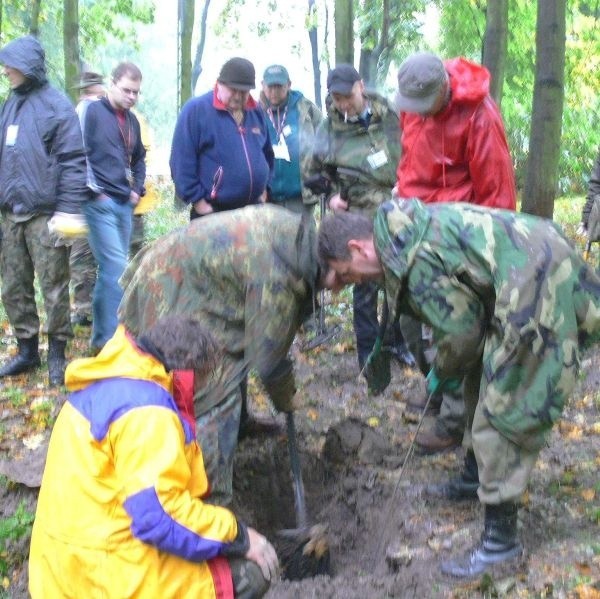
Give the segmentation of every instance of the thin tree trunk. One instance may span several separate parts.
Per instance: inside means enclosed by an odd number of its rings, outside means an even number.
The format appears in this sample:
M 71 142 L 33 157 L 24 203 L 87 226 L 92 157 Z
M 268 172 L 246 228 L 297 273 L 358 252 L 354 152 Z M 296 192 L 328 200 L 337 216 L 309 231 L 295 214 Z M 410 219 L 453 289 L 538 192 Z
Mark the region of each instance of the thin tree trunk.
M 65 72 L 65 88 L 67 93 L 75 104 L 77 99 L 77 95 L 74 87 L 77 81 L 80 62 L 80 54 L 78 37 L 79 25 L 78 0 L 64 0 L 63 5 L 64 16 L 63 21 L 64 70 Z
M 522 211 L 552 219 L 557 184 L 564 92 L 565 45 L 566 19 L 566 0 L 538 0 L 536 34 L 536 66 L 530 140 L 522 203 Z
M 39 18 L 41 6 L 41 0 L 33 0 L 31 8 L 31 16 L 29 32 L 32 35 L 36 37 L 39 35 Z
M 308 33 L 310 42 L 314 82 L 314 92 L 315 104 L 320 108 L 322 107 L 321 84 L 321 74 L 318 47 L 317 26 L 317 15 L 316 11 L 315 0 L 308 0 L 308 12 L 307 16 L 308 24 Z
M 200 35 L 195 54 L 192 71 L 192 93 L 194 92 L 198 79 L 202 72 L 202 60 L 206 39 L 206 31 L 208 11 L 211 0 L 205 0 L 200 21 Z
M 336 64 L 345 63 L 353 64 L 354 58 L 354 42 L 353 19 L 353 4 L 352 0 L 335 0 L 334 9 L 335 35 L 335 56 Z
M 507 47 L 508 25 L 508 0 L 487 0 L 486 27 L 483 48 L 483 64 L 487 67 L 491 74 L 490 93 L 499 107 L 501 103 Z
M 180 110 L 183 105 L 192 95 L 192 83 L 191 72 L 192 68 L 191 53 L 191 42 L 193 29 L 195 4 L 193 0 L 179 0 L 179 25 L 178 29 L 179 37 L 179 80 L 178 109 Z

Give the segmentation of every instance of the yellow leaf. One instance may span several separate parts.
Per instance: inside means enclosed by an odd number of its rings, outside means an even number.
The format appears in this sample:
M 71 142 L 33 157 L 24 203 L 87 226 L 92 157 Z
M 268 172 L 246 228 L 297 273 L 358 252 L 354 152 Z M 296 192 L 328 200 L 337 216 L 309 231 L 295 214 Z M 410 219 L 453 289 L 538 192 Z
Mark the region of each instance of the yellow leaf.
M 368 417 L 367 423 L 370 427 L 375 428 L 379 426 L 380 422 L 379 418 L 374 416 L 369 418 Z
M 8 577 L 4 577 L 2 580 L 2 587 L 6 590 L 9 588 L 10 584 Z
M 595 434 L 600 434 L 600 422 L 595 422 L 595 423 L 591 425 L 590 430 Z
M 317 411 L 315 409 L 311 408 L 307 410 L 307 417 L 313 421 L 315 421 L 318 419 L 319 415 Z
M 585 489 L 581 491 L 581 495 L 586 501 L 590 501 L 594 499 L 595 497 L 595 490 L 593 489 Z

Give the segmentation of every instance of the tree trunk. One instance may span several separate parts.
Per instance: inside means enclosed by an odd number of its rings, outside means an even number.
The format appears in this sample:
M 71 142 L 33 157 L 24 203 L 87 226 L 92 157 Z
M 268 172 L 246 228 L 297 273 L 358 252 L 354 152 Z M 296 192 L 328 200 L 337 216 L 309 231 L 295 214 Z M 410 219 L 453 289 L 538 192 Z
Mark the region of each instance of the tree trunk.
M 78 37 L 79 25 L 78 0 L 64 0 L 63 5 L 64 16 L 63 19 L 63 38 L 64 56 L 65 90 L 75 104 L 77 100 L 77 94 L 74 87 L 77 82 L 80 60 L 80 54 Z
M 33 0 L 31 7 L 31 17 L 29 31 L 30 34 L 38 38 L 39 32 L 39 19 L 41 3 L 41 0 Z
M 192 81 L 191 72 L 192 68 L 191 55 L 191 46 L 194 18 L 194 0 L 179 0 L 178 7 L 179 16 L 178 14 L 179 76 L 178 99 L 178 111 L 192 95 Z
M 552 219 L 557 183 L 558 164 L 560 155 L 560 146 L 564 91 L 565 46 L 566 18 L 566 0 L 538 0 L 536 34 L 536 65 L 530 139 L 522 202 L 522 211 Z
M 389 60 L 382 60 L 389 52 L 389 48 L 390 42 L 389 38 L 390 12 L 389 0 L 383 0 L 382 13 L 382 19 L 379 30 L 380 32 L 377 43 L 373 49 L 361 48 L 359 71 L 367 87 L 376 87 L 380 80 L 384 78 L 388 71 L 389 67 Z
M 483 50 L 483 64 L 487 67 L 491 74 L 490 93 L 499 107 L 501 103 L 507 47 L 508 23 L 508 0 L 488 0 L 487 4 L 486 23 Z
M 314 94 L 315 104 L 322 109 L 321 81 L 321 73 L 318 48 L 317 25 L 317 13 L 315 4 L 315 0 L 308 0 L 308 12 L 307 16 L 308 28 L 308 33 L 310 42 L 313 72 L 314 82 Z
M 345 63 L 353 64 L 354 58 L 354 41 L 353 18 L 353 4 L 352 0 L 335 0 L 334 9 L 335 35 L 335 56 L 336 64 Z
M 202 60 L 206 39 L 206 28 L 208 11 L 211 0 L 205 0 L 200 22 L 200 34 L 198 43 L 196 49 L 192 71 L 192 93 L 194 92 L 198 79 L 202 72 Z

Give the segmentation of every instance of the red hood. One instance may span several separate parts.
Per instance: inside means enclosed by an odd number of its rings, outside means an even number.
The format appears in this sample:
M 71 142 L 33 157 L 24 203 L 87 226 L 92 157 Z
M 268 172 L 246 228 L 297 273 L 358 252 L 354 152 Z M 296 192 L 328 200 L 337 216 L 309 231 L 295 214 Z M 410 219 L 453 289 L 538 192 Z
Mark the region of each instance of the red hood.
M 450 76 L 450 82 L 452 93 L 452 100 L 475 102 L 480 102 L 489 92 L 489 86 L 491 77 L 489 71 L 484 67 L 460 57 L 448 60 L 444 64 L 446 69 Z

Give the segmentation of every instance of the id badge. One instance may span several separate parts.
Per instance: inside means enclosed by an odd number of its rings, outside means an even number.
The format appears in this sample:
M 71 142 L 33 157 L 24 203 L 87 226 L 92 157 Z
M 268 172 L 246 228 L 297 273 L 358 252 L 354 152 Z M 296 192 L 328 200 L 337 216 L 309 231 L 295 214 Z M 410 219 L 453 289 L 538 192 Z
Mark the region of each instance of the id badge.
M 5 146 L 14 146 L 16 142 L 19 126 L 17 125 L 8 125 L 6 132 L 6 137 Z
M 375 170 L 387 164 L 388 160 L 387 156 L 384 150 L 377 151 L 379 152 L 371 154 L 367 157 L 367 161 L 372 169 Z
M 279 140 L 278 144 L 273 146 L 274 155 L 275 159 L 280 159 L 285 161 L 290 162 L 290 157 L 287 145 L 282 135 Z
M 134 179 L 133 174 L 131 169 L 127 168 L 125 171 L 127 180 L 130 187 L 131 188 L 132 188 L 134 183 Z

